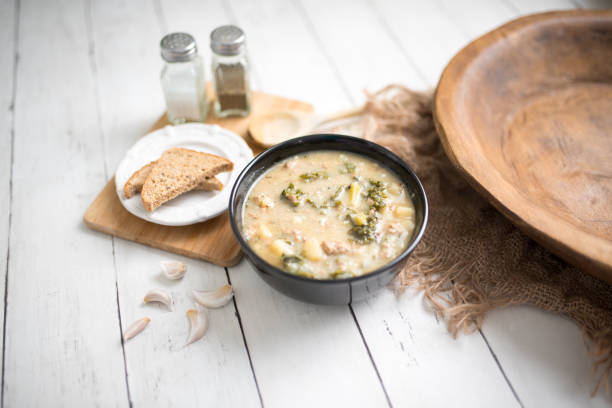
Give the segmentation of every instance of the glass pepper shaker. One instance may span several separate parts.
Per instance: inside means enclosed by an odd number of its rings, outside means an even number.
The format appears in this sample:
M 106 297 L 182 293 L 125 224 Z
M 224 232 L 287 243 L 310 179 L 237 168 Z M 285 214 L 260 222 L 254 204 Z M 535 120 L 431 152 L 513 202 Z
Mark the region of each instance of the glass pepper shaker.
M 198 50 L 194 37 L 189 34 L 177 32 L 169 34 L 163 37 L 160 44 L 162 57 L 165 62 L 161 72 L 161 81 L 167 107 L 167 113 L 169 122 L 175 125 L 189 121 L 197 121 L 204 122 L 208 112 L 208 103 L 205 77 L 202 58 L 198 54 Z
M 240 116 L 247 116 L 250 110 L 249 62 L 247 56 L 244 32 L 238 27 L 231 25 L 224 25 L 213 30 L 210 36 L 212 53 L 212 70 L 216 96 L 214 107 L 217 117 Z

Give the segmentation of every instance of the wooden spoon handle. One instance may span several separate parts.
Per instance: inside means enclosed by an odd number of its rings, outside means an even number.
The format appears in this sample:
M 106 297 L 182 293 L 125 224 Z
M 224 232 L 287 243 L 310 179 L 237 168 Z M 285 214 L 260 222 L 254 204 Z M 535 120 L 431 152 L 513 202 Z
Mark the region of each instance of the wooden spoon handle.
M 363 113 L 364 109 L 364 105 L 353 108 L 343 110 L 327 114 L 319 115 L 313 120 L 313 128 L 327 122 L 351 117 L 359 115 Z

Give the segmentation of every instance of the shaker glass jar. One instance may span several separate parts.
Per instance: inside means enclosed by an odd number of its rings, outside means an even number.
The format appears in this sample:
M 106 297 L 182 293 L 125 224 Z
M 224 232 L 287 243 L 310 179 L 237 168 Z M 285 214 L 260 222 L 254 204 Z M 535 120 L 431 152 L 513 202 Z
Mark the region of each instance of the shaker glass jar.
M 205 122 L 208 110 L 208 103 L 205 78 L 202 59 L 198 54 L 197 46 L 195 40 L 189 33 L 172 33 L 163 37 L 160 44 L 161 50 L 161 55 L 165 62 L 161 72 L 161 81 L 167 107 L 167 113 L 169 122 L 175 125 L 189 121 L 196 121 Z
M 250 111 L 249 63 L 247 56 L 244 32 L 238 27 L 231 25 L 227 25 L 216 28 L 210 35 L 212 54 L 212 74 L 216 95 L 214 107 L 216 115 L 220 117 L 237 116 L 247 116 Z

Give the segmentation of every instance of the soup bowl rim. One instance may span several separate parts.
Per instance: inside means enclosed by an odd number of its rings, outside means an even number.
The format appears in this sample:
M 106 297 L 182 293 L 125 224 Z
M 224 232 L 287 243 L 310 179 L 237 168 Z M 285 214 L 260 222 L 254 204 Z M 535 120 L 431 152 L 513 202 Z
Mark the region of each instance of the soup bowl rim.
M 266 267 L 264 272 L 271 273 L 295 280 L 324 285 L 344 284 L 361 281 L 383 273 L 394 267 L 405 260 L 414 250 L 420 241 L 425 231 L 428 220 L 428 203 L 425 191 L 420 180 L 411 167 L 398 156 L 385 147 L 371 141 L 356 137 L 339 134 L 320 133 L 294 138 L 273 146 L 258 155 L 246 165 L 237 178 L 231 191 L 228 209 L 231 228 L 242 250 L 251 259 L 255 258 Z M 242 234 L 236 218 L 235 204 L 239 187 L 248 174 L 258 168 L 259 164 L 266 158 L 290 147 L 300 145 L 303 149 L 298 153 L 292 154 L 289 158 L 303 153 L 321 151 L 329 151 L 333 149 L 320 148 L 310 142 L 326 141 L 334 143 L 346 142 L 343 149 L 334 150 L 360 155 L 381 165 L 397 176 L 406 188 L 412 189 L 397 173 L 379 160 L 365 155 L 357 151 L 350 150 L 354 143 L 359 143 L 368 148 L 376 151 L 404 169 L 411 177 L 416 187 L 415 196 L 420 196 L 423 202 L 423 221 L 414 227 L 420 227 L 418 231 L 413 235 L 412 242 L 399 254 L 389 262 L 371 271 L 353 277 L 334 279 L 318 279 L 296 275 L 283 270 L 269 263 L 255 252 L 244 238 Z M 248 187 L 248 191 L 261 178 L 257 176 Z M 242 211 L 243 202 L 237 211 Z M 415 215 L 417 210 L 415 205 Z

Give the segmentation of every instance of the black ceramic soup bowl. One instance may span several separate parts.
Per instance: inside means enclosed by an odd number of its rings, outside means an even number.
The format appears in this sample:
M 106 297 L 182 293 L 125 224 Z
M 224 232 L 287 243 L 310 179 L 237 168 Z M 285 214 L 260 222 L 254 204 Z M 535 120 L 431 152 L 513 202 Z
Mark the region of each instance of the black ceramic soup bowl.
M 238 177 L 231 192 L 229 206 L 229 216 L 232 229 L 247 259 L 254 267 L 261 278 L 274 288 L 287 295 L 303 301 L 319 304 L 348 304 L 364 298 L 385 287 L 404 266 L 408 258 L 422 237 L 427 223 L 428 209 L 426 195 L 421 183 L 411 168 L 395 154 L 380 145 L 358 138 L 333 134 L 318 134 L 295 138 L 270 148 L 251 161 L 244 169 Z M 407 247 L 400 255 L 384 266 L 360 276 L 333 280 L 319 280 L 291 274 L 271 265 L 258 256 L 249 246 L 242 233 L 243 226 L 242 217 L 244 203 L 250 189 L 260 176 L 277 163 L 296 154 L 319 150 L 333 150 L 360 154 L 380 163 L 398 175 L 409 191 L 415 208 L 415 229 Z

